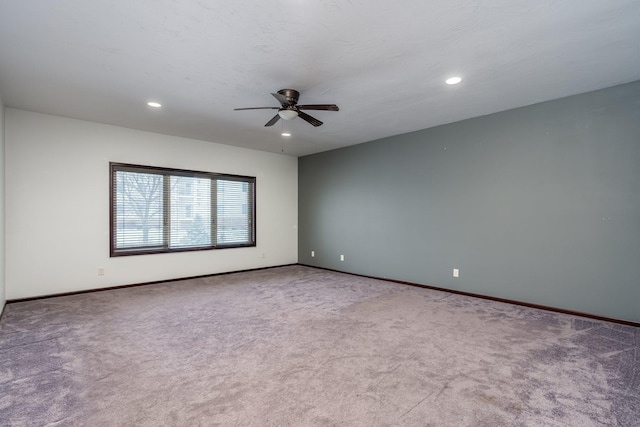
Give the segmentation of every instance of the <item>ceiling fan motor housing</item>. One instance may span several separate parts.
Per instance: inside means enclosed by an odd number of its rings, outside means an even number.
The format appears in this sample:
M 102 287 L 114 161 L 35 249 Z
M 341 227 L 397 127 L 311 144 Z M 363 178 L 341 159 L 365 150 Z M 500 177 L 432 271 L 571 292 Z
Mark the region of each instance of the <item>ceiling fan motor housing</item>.
M 288 103 L 293 106 L 293 105 L 297 104 L 300 95 L 298 91 L 291 89 L 282 89 L 277 92 L 277 93 L 285 97 L 286 98 Z

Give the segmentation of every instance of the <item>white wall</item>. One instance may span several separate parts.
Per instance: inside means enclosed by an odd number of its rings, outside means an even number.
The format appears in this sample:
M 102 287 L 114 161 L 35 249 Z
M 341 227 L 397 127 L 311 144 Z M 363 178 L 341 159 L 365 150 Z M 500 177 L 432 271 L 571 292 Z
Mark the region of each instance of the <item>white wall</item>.
M 4 107 L 1 97 L 0 100 L 0 315 L 4 308 L 6 300 L 5 281 L 5 148 L 4 125 Z
M 58 293 L 288 264 L 297 262 L 297 158 L 217 144 L 7 108 L 5 121 L 6 167 L 6 296 L 8 300 Z M 256 176 L 257 234 L 257 247 L 109 258 L 109 161 L 166 167 Z M 97 276 L 97 268 L 105 268 L 105 276 Z

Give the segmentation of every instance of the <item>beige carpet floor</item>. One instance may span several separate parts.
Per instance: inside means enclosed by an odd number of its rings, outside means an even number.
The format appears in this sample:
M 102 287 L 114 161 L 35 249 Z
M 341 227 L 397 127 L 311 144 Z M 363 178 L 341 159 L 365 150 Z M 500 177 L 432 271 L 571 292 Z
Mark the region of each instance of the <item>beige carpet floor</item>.
M 557 426 L 640 426 L 640 328 L 604 322 L 300 266 L 277 268 L 8 304 L 0 324 L 0 426 Z

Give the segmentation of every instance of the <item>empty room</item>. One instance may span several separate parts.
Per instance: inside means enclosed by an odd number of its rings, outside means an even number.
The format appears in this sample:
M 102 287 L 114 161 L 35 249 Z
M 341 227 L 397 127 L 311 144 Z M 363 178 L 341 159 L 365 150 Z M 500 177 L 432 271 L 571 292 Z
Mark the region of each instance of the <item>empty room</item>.
M 0 426 L 640 426 L 640 17 L 639 1 L 383 1 L 290 0 L 230 2 L 214 1 L 0 0 Z

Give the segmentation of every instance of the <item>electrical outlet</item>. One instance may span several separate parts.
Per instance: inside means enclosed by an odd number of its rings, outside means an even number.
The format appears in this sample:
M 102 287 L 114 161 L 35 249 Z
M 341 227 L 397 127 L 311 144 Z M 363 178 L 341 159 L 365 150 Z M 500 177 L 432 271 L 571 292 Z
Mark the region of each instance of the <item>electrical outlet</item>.
M 264 252 L 263 251 L 261 256 L 263 260 L 264 259 L 266 258 L 266 253 Z
M 99 269 L 98 267 L 98 274 L 99 276 L 103 276 L 105 273 L 105 272 L 104 268 L 100 267 Z
M 455 268 L 453 270 L 453 277 L 455 278 L 459 278 L 459 269 Z
M 340 257 L 340 261 L 345 261 L 345 259 L 344 255 L 341 254 Z
M 311 257 L 315 257 L 315 251 L 312 250 L 311 253 Z

